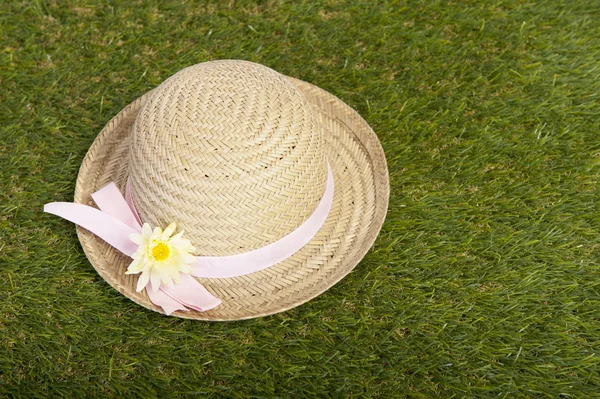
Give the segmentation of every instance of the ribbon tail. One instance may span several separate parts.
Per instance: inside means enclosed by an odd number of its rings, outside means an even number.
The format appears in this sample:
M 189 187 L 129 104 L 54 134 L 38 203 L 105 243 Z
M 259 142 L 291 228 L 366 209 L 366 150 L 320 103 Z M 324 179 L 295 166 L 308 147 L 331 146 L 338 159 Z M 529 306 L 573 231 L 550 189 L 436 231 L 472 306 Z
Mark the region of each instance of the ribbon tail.
M 188 311 L 188 309 L 180 302 L 171 297 L 161 290 L 160 289 L 155 292 L 150 289 L 147 289 L 148 296 L 152 303 L 162 308 L 166 315 L 170 315 L 177 310 Z
M 149 287 L 147 291 L 152 302 L 158 306 L 162 307 L 166 314 L 169 315 L 176 310 L 187 310 L 185 307 L 202 312 L 215 308 L 221 304 L 221 300 L 214 296 L 192 276 L 187 274 L 180 274 L 180 283 L 171 287 L 168 287 L 162 284 L 159 290 L 153 293 Z
M 74 223 L 88 230 L 121 252 L 130 257 L 137 251 L 137 245 L 129 239 L 129 234 L 138 233 L 137 230 L 106 213 L 86 205 L 76 203 L 58 202 L 44 204 L 44 212 L 58 216 Z
M 142 224 L 139 219 L 135 210 L 123 196 L 114 182 L 113 181 L 91 195 L 94 201 L 100 210 L 110 215 L 131 227 L 141 232 Z

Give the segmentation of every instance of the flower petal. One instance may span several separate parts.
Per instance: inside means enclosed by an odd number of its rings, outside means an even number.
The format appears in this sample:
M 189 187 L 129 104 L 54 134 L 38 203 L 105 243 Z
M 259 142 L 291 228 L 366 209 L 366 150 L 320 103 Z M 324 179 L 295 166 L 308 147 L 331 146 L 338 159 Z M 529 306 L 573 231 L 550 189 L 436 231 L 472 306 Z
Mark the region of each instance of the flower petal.
M 172 237 L 171 240 L 178 240 L 182 239 L 182 237 L 184 233 L 184 232 L 182 229 L 181 231 Z
M 140 272 L 144 269 L 144 262 L 142 262 L 142 259 L 137 258 L 139 259 L 134 259 L 128 267 L 126 272 L 124 273 L 127 274 L 136 274 Z
M 187 264 L 192 264 L 196 262 L 196 257 L 188 253 L 185 253 L 183 257 L 183 261 Z
M 172 244 L 181 250 L 187 252 L 194 252 L 196 249 L 191 243 L 189 240 L 185 239 L 178 239 L 172 238 L 170 241 Z
M 168 240 L 171 235 L 172 235 L 176 228 L 176 223 L 171 223 L 164 231 L 162 234 L 162 239 L 164 240 Z
M 140 276 L 138 280 L 136 291 L 139 292 L 143 290 L 147 285 L 149 280 L 150 272 L 151 271 L 144 271 Z
M 180 280 L 179 275 L 180 277 L 180 272 L 179 268 L 177 264 L 174 264 L 173 267 L 169 268 L 168 271 L 169 277 L 175 281 L 178 284 Z
M 179 272 L 184 273 L 187 274 L 191 273 L 191 269 L 188 264 L 182 263 L 179 266 Z M 178 272 L 178 277 L 179 275 L 179 273 Z M 178 282 L 178 279 L 177 280 Z
M 162 273 L 161 278 L 161 282 L 167 286 L 170 287 L 174 286 L 173 285 L 173 281 L 171 275 L 170 277 L 170 272 L 168 272 L 166 271 Z M 170 269 L 168 270 L 170 271 Z
M 161 276 L 159 271 L 158 271 L 156 267 L 155 267 L 151 269 L 150 273 L 150 282 L 152 291 L 155 292 L 159 289 L 161 280 Z
M 144 223 L 142 229 L 142 236 L 146 238 L 146 239 L 149 238 L 152 233 L 152 229 L 150 225 L 148 223 Z
M 129 235 L 129 239 L 133 242 L 138 245 L 141 245 L 144 240 L 142 235 L 137 233 L 133 233 Z

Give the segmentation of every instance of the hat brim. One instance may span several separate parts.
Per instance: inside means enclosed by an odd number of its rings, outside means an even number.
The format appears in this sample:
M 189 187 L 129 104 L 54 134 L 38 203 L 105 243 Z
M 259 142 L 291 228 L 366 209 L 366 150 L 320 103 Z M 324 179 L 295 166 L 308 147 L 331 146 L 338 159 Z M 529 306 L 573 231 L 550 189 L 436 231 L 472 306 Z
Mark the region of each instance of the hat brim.
M 334 201 L 327 221 L 311 242 L 285 261 L 261 271 L 234 278 L 198 279 L 211 293 L 223 301 L 217 308 L 204 312 L 193 311 L 176 311 L 173 316 L 202 320 L 239 320 L 264 316 L 288 310 L 302 304 L 326 291 L 350 272 L 366 254 L 373 244 L 385 219 L 389 197 L 389 179 L 385 155 L 376 134 L 359 114 L 335 96 L 309 83 L 292 78 L 288 78 L 306 97 L 323 127 L 327 156 L 333 171 L 335 183 Z M 90 195 L 113 180 L 123 192 L 127 178 L 127 156 L 133 123 L 141 107 L 151 91 L 126 107 L 108 123 L 95 140 L 84 158 L 76 183 L 75 202 L 94 206 Z M 131 260 L 87 230 L 77 226 L 78 237 L 89 261 L 101 276 L 114 288 L 133 301 L 149 309 L 162 313 L 162 309 L 152 303 L 145 292 L 135 292 L 138 275 L 125 275 Z M 194 243 L 197 248 L 202 248 L 202 243 Z

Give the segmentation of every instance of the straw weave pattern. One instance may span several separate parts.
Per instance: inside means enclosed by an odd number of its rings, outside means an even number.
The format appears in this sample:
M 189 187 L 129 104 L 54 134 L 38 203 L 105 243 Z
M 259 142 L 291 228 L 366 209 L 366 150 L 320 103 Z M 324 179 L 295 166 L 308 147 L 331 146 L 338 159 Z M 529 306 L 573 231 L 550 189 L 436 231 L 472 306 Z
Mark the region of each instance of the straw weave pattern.
M 230 255 L 262 247 L 287 235 L 305 221 L 315 209 L 325 189 L 327 174 L 321 131 L 317 126 L 311 106 L 297 88 L 278 73 L 264 66 L 248 62 L 228 60 L 203 63 L 182 70 L 159 86 L 142 108 L 134 124 L 129 152 L 129 174 L 136 206 L 143 220 L 154 226 L 166 226 L 175 220 L 199 251 L 197 255 Z

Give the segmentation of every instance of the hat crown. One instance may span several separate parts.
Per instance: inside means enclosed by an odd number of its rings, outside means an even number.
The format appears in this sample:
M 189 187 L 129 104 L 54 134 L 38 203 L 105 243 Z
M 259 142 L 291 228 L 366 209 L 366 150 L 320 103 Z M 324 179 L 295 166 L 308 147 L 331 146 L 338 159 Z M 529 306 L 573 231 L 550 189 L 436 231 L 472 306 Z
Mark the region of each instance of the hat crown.
M 172 76 L 155 89 L 138 114 L 132 132 L 129 155 L 129 173 L 133 198 L 142 221 L 164 227 L 174 221 L 196 247 L 198 255 L 229 255 L 257 249 L 281 238 L 293 231 L 312 214 L 324 192 L 327 174 L 322 131 L 310 105 L 299 90 L 284 76 L 264 66 L 250 62 L 229 60 L 207 62 L 186 68 Z

